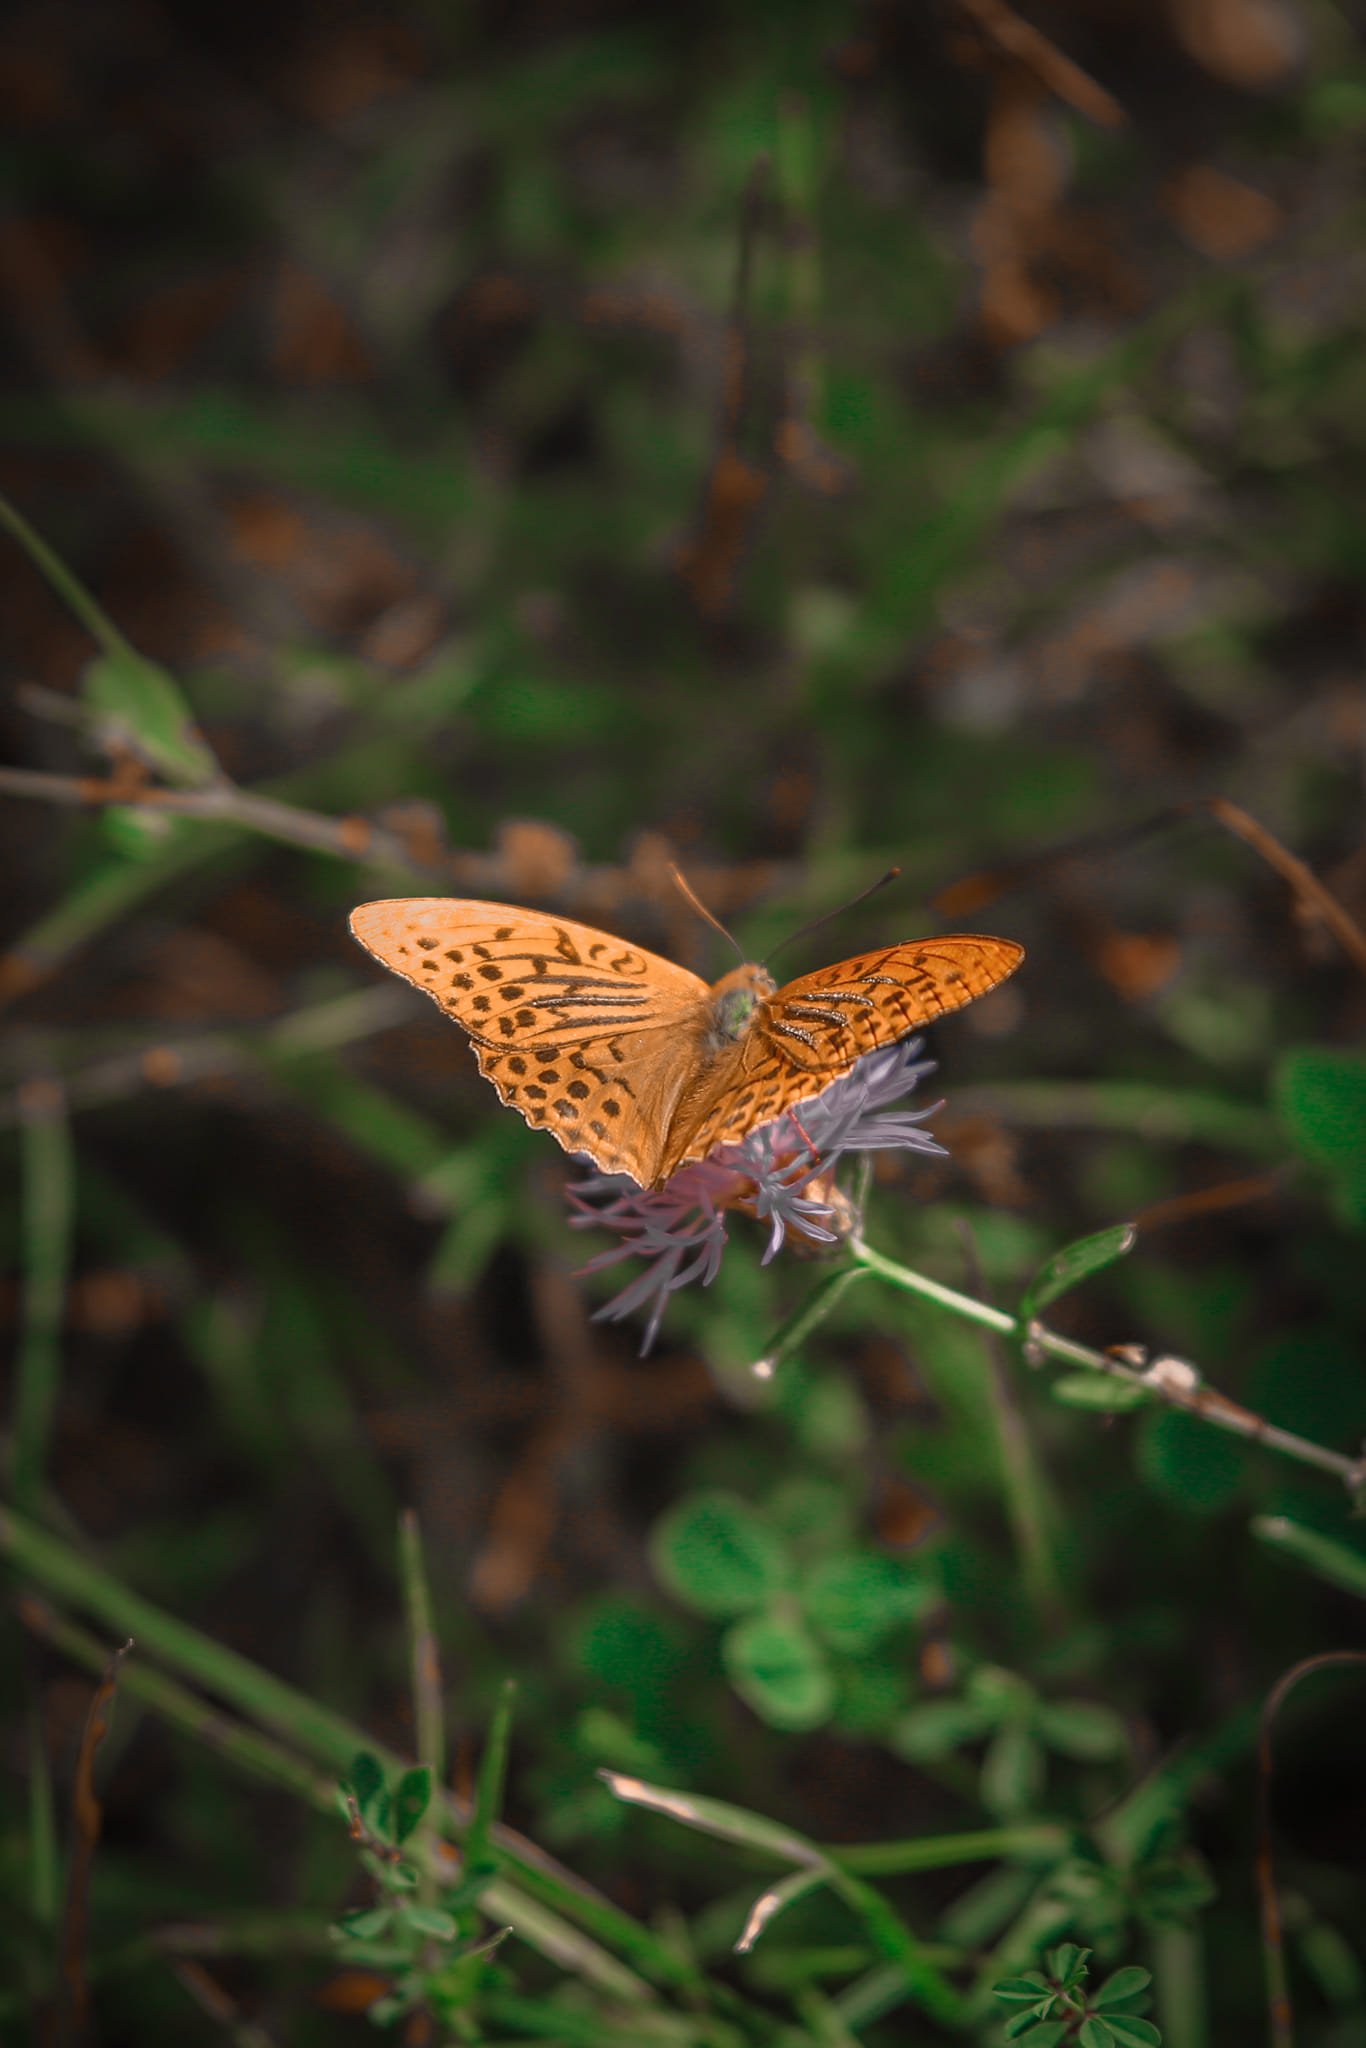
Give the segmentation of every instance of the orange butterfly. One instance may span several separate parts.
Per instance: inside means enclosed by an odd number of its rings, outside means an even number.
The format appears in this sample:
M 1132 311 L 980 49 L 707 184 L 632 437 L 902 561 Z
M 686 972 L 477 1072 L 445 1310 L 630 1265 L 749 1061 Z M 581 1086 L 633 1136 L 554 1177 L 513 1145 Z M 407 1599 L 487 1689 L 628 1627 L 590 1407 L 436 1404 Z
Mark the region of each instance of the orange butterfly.
M 818 1095 L 870 1051 L 890 1045 L 996 987 L 1020 965 L 1024 949 L 1007 939 L 958 935 L 907 942 L 855 957 L 779 986 L 762 966 L 745 963 L 709 986 L 692 972 L 601 931 L 545 913 L 487 902 L 420 897 L 368 903 L 352 913 L 351 932 L 380 962 L 432 996 L 472 1037 L 480 1071 L 531 1126 L 547 1128 L 567 1152 L 587 1154 L 604 1173 L 625 1172 L 643 1187 L 659 1187 L 679 1169 Z

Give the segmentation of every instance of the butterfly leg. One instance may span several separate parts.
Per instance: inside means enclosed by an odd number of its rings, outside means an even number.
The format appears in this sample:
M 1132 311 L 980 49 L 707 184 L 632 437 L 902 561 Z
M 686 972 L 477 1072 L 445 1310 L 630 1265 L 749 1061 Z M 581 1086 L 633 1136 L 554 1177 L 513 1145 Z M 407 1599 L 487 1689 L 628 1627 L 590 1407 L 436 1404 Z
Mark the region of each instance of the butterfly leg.
M 815 1142 L 805 1128 L 795 1110 L 788 1111 L 790 1119 L 804 1140 L 810 1153 L 813 1164 L 820 1164 L 821 1154 Z

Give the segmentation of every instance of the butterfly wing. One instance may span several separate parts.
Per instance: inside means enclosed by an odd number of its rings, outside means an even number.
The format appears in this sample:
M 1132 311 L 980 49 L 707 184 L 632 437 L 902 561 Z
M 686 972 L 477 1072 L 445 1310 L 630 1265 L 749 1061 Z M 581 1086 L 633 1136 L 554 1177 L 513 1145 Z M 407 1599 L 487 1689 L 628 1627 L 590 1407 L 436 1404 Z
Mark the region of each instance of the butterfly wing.
M 473 1038 L 480 1071 L 530 1125 L 548 1129 L 566 1151 L 586 1153 L 605 1172 L 624 1172 L 648 1186 L 659 1174 L 665 1135 L 679 1097 L 696 1078 L 708 1003 L 707 985 L 687 970 L 594 928 L 547 914 L 489 902 L 421 898 L 380 901 L 358 907 L 350 919 L 352 933 L 381 963 L 427 993 Z
M 1024 949 L 1010 941 L 985 936 L 955 935 L 904 943 L 837 963 L 784 985 L 760 1003 L 745 1036 L 719 1057 L 684 1108 L 664 1154 L 663 1173 L 668 1173 L 796 1107 L 848 1072 L 865 1053 L 893 1044 L 996 987 L 1020 965 Z

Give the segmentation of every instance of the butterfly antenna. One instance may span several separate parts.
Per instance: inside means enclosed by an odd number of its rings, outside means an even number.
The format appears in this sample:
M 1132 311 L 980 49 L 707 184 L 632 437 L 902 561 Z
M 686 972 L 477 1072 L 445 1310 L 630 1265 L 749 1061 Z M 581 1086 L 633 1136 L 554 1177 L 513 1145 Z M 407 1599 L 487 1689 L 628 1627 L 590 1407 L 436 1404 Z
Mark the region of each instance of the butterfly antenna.
M 823 914 L 782 939 L 769 955 L 765 963 L 766 967 L 778 952 L 864 902 L 888 884 L 899 878 L 902 871 L 899 866 L 893 866 L 868 887 L 853 898 L 837 908 Z
M 678 867 L 670 862 L 668 871 L 674 883 L 690 906 L 734 948 L 741 961 L 745 960 L 744 951 L 729 931 L 699 899 Z

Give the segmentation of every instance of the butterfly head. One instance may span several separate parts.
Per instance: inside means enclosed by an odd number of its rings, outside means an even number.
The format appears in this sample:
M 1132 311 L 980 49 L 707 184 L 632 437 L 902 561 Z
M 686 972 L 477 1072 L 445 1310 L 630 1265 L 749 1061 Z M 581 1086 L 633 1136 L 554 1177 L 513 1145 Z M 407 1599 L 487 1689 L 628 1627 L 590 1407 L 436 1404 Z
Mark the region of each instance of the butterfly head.
M 714 1039 L 718 1046 L 734 1042 L 743 1037 L 760 1002 L 775 990 L 777 983 L 764 967 L 751 963 L 747 963 L 733 970 L 714 985 L 711 992 L 711 1026 Z

